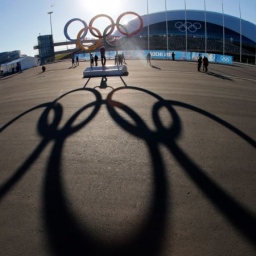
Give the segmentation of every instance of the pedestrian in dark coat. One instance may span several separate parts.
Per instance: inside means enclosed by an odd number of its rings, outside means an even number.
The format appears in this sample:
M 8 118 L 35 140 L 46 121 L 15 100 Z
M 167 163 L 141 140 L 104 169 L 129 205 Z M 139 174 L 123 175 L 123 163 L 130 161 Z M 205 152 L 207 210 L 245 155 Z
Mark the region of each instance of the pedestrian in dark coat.
M 201 69 L 202 63 L 202 57 L 199 53 L 198 62 L 197 60 L 198 64 L 198 71 L 202 70 Z
M 208 72 L 208 64 L 209 66 L 208 58 L 205 56 L 204 55 L 203 62 L 203 71 Z

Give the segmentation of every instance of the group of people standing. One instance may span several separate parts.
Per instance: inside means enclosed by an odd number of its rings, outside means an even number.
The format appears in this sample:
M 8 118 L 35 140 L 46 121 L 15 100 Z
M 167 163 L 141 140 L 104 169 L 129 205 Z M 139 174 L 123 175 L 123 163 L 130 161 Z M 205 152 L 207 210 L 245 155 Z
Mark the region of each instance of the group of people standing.
M 119 65 L 126 64 L 125 60 L 124 53 L 120 54 L 115 55 L 115 65 Z
M 203 66 L 203 70 L 204 72 L 208 72 L 208 68 L 209 62 L 207 57 L 205 55 L 202 59 L 202 57 L 200 53 L 197 61 L 198 65 L 197 64 L 198 71 L 201 71 L 202 64 Z M 122 65 L 123 63 L 126 64 L 125 61 L 124 55 L 123 53 L 115 56 L 115 65 Z M 105 47 L 103 46 L 102 46 L 99 48 L 101 57 L 101 63 L 103 67 L 106 65 Z M 96 53 L 94 56 L 91 53 L 90 56 L 90 60 L 91 66 L 98 66 L 98 60 L 99 58 Z M 75 66 L 79 66 L 79 59 L 77 55 L 76 58 L 76 65 L 74 57 L 72 57 L 72 67 Z M 149 52 L 146 57 L 147 61 L 147 64 L 151 66 L 151 55 Z M 175 54 L 173 51 L 172 56 L 172 60 L 175 60 Z
M 201 71 L 202 63 L 203 65 L 203 70 L 204 72 L 208 72 L 208 68 L 209 62 L 207 57 L 205 55 L 202 59 L 202 57 L 199 53 L 198 62 L 197 60 L 198 64 L 198 71 Z
M 124 53 L 123 53 L 115 56 L 115 65 L 119 65 L 126 64 L 125 60 Z M 106 62 L 105 47 L 103 46 L 102 46 L 99 48 L 100 52 L 101 63 L 104 68 L 106 64 Z M 98 66 L 98 60 L 99 58 L 97 54 L 93 55 L 94 54 L 90 53 L 90 62 L 91 66 Z M 80 66 L 79 65 L 79 59 L 77 55 L 76 57 L 76 62 L 75 64 L 75 59 L 73 56 L 72 59 L 72 67 Z
M 92 52 L 90 55 L 90 60 L 91 66 L 98 66 L 98 55 L 96 54 L 93 56 Z
M 105 48 L 106 47 L 102 46 L 98 49 L 100 50 L 101 62 L 102 66 L 105 67 L 106 63 Z M 98 66 L 98 60 L 99 58 L 97 54 L 96 54 L 93 56 L 91 52 L 90 56 L 90 60 L 91 66 Z

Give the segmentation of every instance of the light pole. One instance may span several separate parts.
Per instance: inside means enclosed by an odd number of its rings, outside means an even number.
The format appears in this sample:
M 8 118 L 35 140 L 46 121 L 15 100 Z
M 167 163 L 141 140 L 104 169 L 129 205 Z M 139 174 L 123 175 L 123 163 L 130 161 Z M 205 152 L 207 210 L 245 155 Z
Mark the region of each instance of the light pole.
M 225 28 L 224 21 L 225 23 L 224 18 L 224 13 L 223 0 L 222 1 L 222 16 L 223 30 L 223 56 L 225 53 Z
M 240 20 L 240 64 L 242 61 L 242 30 L 241 15 L 241 11 L 240 0 L 239 1 L 239 6 Z
M 207 52 L 207 28 L 206 13 L 206 4 L 205 0 L 204 1 L 204 7 L 205 21 L 205 55 Z
M 150 46 L 149 37 L 149 11 L 148 4 L 148 0 L 147 1 L 147 19 L 148 25 L 147 30 L 148 28 L 148 52 L 150 50 Z
M 50 15 L 50 23 L 51 31 L 51 35 L 53 35 L 52 32 L 52 25 L 51 14 L 54 12 L 51 11 L 47 13 Z
M 187 15 L 186 11 L 187 13 L 186 6 L 186 0 L 184 0 L 185 12 L 185 38 L 186 50 L 186 54 L 185 59 L 186 61 L 187 53 L 188 44 L 187 39 Z
M 51 61 L 54 61 L 55 60 L 54 47 L 53 39 L 52 26 L 51 14 L 54 12 L 51 11 L 47 13 L 50 15 L 50 20 L 51 34 L 51 39 L 49 43 L 51 44 L 48 46 L 51 46 Z
M 165 1 L 165 7 L 166 21 L 166 38 L 167 52 L 167 59 L 168 57 L 168 49 L 169 51 L 168 42 L 168 22 L 167 11 L 167 7 L 166 0 Z

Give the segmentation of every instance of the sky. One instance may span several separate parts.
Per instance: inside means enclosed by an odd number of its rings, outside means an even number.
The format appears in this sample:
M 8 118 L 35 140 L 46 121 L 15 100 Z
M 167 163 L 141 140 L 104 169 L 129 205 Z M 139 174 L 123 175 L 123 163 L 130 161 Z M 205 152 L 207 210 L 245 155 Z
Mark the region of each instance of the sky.
M 168 10 L 184 10 L 184 4 L 186 1 L 186 10 L 204 10 L 204 2 L 207 11 L 219 12 L 222 13 L 222 1 L 225 14 L 231 15 L 239 18 L 241 9 L 241 18 L 250 22 L 256 24 L 256 0 L 156 0 L 69 0 L 45 0 L 41 1 L 31 0 L 0 0 L 0 19 L 1 23 L 0 38 L 0 52 L 19 50 L 24 54 L 31 56 L 38 54 L 38 50 L 32 49 L 37 43 L 37 37 L 40 35 L 47 35 L 51 34 L 51 23 L 52 27 L 53 37 L 55 42 L 67 41 L 64 32 L 64 27 L 68 21 L 74 18 L 78 18 L 84 20 L 88 24 L 95 15 L 102 14 L 106 14 L 112 17 L 115 21 L 120 14 L 124 12 L 131 11 L 143 15 L 150 13 L 165 11 L 165 7 Z M 75 38 L 79 30 L 83 28 L 81 22 L 75 20 L 68 28 L 68 33 L 71 38 Z M 99 18 L 92 24 L 102 32 L 108 23 L 107 18 Z M 123 23 L 127 22 L 125 16 L 122 20 Z M 128 15 L 127 18 L 134 18 L 134 16 Z M 47 12 L 53 12 L 50 16 Z

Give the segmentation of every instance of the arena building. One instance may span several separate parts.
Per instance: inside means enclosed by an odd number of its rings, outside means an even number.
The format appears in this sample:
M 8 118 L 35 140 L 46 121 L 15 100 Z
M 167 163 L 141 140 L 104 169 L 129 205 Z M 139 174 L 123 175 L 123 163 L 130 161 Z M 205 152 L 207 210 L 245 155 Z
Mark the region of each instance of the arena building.
M 220 13 L 196 10 L 174 10 L 170 11 L 154 13 L 142 16 L 143 24 L 143 30 L 133 38 L 133 43 L 129 42 L 128 47 L 132 48 L 136 45 L 137 49 L 164 50 L 191 51 L 216 53 L 232 55 L 234 59 L 239 61 L 239 56 L 242 56 L 244 62 L 249 60 L 253 63 L 255 63 L 256 40 L 256 25 L 245 20 L 232 16 Z M 139 18 L 131 20 L 126 26 L 128 31 L 131 31 L 139 27 Z M 127 44 L 122 47 L 127 48 Z

